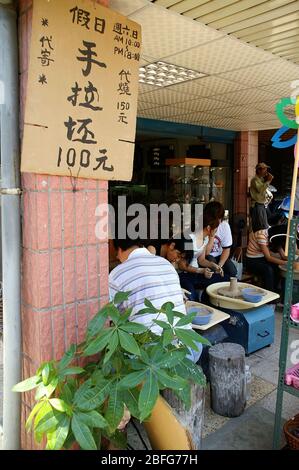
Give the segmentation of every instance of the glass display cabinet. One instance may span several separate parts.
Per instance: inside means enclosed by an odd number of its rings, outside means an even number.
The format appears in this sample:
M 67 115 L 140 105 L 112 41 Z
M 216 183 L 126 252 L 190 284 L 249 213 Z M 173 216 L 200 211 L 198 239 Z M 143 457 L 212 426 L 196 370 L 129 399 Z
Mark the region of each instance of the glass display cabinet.
M 169 169 L 169 177 L 168 200 L 169 204 L 175 202 L 181 204 L 192 203 L 190 204 L 200 203 L 205 204 L 211 200 L 216 200 L 220 202 L 225 206 L 227 205 L 228 190 L 228 168 L 222 167 L 211 167 L 211 160 L 206 159 L 185 158 L 181 159 L 169 159 L 165 161 Z
M 228 187 L 229 187 L 228 180 L 228 168 L 222 167 L 210 167 L 210 176 L 211 186 L 210 197 L 220 202 L 225 206 L 227 205 Z

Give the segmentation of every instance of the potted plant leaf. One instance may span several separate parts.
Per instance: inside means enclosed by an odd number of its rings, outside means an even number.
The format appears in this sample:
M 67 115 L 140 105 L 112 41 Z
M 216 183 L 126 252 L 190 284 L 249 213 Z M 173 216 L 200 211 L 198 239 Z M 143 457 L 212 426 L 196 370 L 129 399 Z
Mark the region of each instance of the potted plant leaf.
M 146 299 L 145 306 L 137 315 L 156 314 L 154 322 L 162 328 L 161 336 L 154 335 L 144 324 L 129 321 L 131 310 L 121 311 L 118 307 L 131 293 L 118 292 L 112 302 L 105 305 L 88 324 L 85 341 L 79 345 L 72 345 L 59 361 L 54 360 L 42 363 L 37 370 L 35 375 L 15 385 L 13 390 L 17 392 L 25 392 L 36 388 L 35 399 L 36 403 L 27 419 L 26 428 L 29 432 L 33 427 L 34 439 L 40 444 L 45 437 L 46 448 L 51 450 L 68 449 L 76 443 L 81 449 L 94 450 L 103 448 L 104 442 L 108 440 L 119 448 L 126 448 L 125 434 L 118 429 L 126 409 L 141 422 L 149 417 L 158 398 L 160 390 L 167 388 L 173 391 L 186 405 L 190 405 L 190 387 L 192 383 L 205 385 L 205 377 L 201 369 L 187 358 L 188 348 L 197 349 L 196 342 L 209 343 L 191 329 L 186 329 L 186 325 L 191 322 L 196 313 L 185 315 L 174 310 L 174 305 L 169 301 L 158 310 Z M 160 321 L 159 316 L 162 312 L 166 315 L 167 321 Z M 78 366 L 82 362 L 88 362 L 85 367 Z M 110 327 L 104 326 L 110 319 Z

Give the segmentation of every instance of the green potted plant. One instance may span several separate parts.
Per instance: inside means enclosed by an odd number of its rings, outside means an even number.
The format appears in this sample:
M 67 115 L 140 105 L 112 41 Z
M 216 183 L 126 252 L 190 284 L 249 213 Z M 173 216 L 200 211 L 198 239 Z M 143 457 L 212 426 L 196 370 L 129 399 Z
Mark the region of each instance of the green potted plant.
M 140 323 L 128 321 L 132 310 L 120 311 L 117 306 L 127 299 L 130 293 L 119 292 L 111 303 L 104 306 L 88 324 L 85 341 L 79 345 L 72 345 L 60 361 L 50 361 L 42 363 L 34 376 L 27 379 L 14 386 L 13 390 L 17 392 L 25 392 L 36 388 L 35 399 L 36 403 L 29 416 L 25 427 L 29 431 L 33 428 L 35 441 L 40 442 L 46 438 L 46 449 L 57 450 L 70 448 L 75 442 L 82 449 L 94 450 L 102 448 L 104 442 L 108 440 L 119 448 L 126 448 L 125 434 L 120 432 L 118 428 L 126 409 L 141 422 L 149 417 L 158 398 L 160 390 L 167 388 L 172 390 L 186 405 L 190 407 L 190 383 L 205 385 L 205 377 L 200 368 L 186 358 L 188 347 L 195 349 L 198 341 L 208 344 L 206 340 L 190 329 L 185 329 L 186 325 L 191 322 L 196 313 L 185 315 L 174 310 L 174 305 L 170 302 L 165 303 L 160 310 L 156 309 L 149 300 L 145 300 L 145 308 L 137 314 L 142 315 L 150 313 L 158 314 L 154 322 L 162 328 L 162 334 L 158 337 Z M 163 311 L 168 321 L 160 321 L 159 316 Z M 85 361 L 89 363 L 83 367 L 77 365 Z M 110 327 L 103 327 L 110 319 Z M 95 354 L 98 359 L 94 361 Z

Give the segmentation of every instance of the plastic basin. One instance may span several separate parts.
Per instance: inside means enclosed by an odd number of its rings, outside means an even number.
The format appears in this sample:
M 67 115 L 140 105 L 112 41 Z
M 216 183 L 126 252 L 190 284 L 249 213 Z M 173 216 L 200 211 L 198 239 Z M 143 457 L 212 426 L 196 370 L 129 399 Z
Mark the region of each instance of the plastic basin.
M 260 302 L 262 299 L 266 294 L 265 292 L 260 289 L 253 287 L 248 287 L 250 288 L 246 288 L 242 289 L 242 295 L 244 299 L 245 300 L 249 302 L 256 303 Z
M 193 306 L 191 302 L 190 303 L 187 307 L 187 312 L 188 314 L 196 312 L 196 316 L 192 321 L 193 324 L 200 325 L 204 325 L 209 323 L 213 314 L 213 311 L 207 307 L 199 306 L 195 302 Z

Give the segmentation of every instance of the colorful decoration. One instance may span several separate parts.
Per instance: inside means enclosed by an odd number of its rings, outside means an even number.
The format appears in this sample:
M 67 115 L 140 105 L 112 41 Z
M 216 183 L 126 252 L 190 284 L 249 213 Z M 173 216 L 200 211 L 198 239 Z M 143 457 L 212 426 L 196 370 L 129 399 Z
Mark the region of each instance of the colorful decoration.
M 296 144 L 297 138 L 296 134 L 291 138 L 287 140 L 281 140 L 281 138 L 285 133 L 289 131 L 289 127 L 285 126 L 283 126 L 275 132 L 271 139 L 272 143 L 272 146 L 276 148 L 287 148 Z
M 290 128 L 294 129 L 298 129 L 299 125 L 296 121 L 296 119 L 290 119 L 285 116 L 284 112 L 284 108 L 289 105 L 293 105 L 292 98 L 288 97 L 286 98 L 282 98 L 276 105 L 276 113 L 281 123 Z M 298 99 L 295 106 L 296 117 L 298 114 L 297 112 L 299 108 L 298 101 Z

